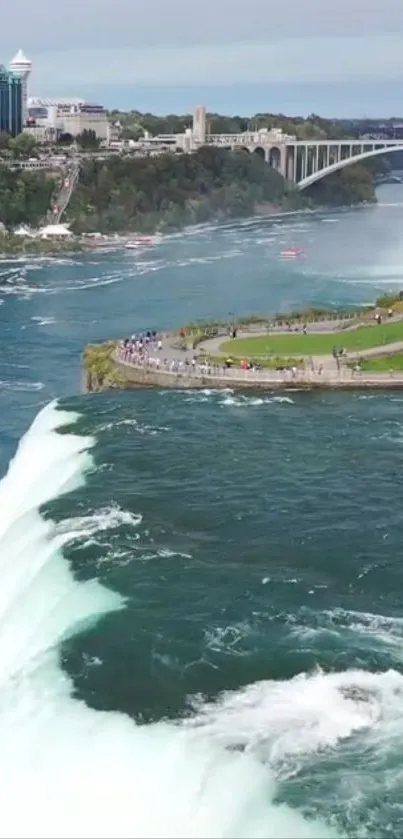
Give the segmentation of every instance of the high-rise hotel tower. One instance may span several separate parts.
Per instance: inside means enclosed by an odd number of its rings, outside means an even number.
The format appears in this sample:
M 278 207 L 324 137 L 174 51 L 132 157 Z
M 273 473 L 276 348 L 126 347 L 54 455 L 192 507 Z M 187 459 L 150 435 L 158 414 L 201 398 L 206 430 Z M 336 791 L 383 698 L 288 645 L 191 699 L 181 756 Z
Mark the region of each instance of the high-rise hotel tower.
M 21 77 L 12 72 L 6 70 L 4 66 L 0 64 L 0 131 L 15 136 L 21 133 L 23 125 L 23 87 Z
M 21 79 L 22 91 L 22 122 L 24 126 L 27 120 L 28 112 L 28 82 L 32 69 L 32 62 L 26 57 L 21 49 L 20 49 L 9 64 L 9 71 Z

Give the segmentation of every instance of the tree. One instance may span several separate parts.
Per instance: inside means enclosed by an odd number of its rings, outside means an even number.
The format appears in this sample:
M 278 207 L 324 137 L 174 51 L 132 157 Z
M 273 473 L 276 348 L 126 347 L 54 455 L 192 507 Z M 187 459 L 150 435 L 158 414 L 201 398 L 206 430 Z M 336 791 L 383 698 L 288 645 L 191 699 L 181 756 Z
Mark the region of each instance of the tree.
M 29 133 L 24 132 L 9 140 L 9 147 L 13 155 L 17 158 L 27 158 L 37 156 L 38 148 L 36 139 Z
M 129 127 L 123 127 L 121 133 L 121 138 L 124 140 L 130 140 L 137 141 L 144 136 L 144 130 L 142 126 L 138 124 L 134 123 Z
M 57 143 L 58 145 L 62 145 L 66 146 L 72 144 L 74 140 L 73 136 L 69 133 L 62 133 L 58 138 Z
M 17 171 L 13 172 L 7 167 L 2 166 L 0 170 L 0 221 L 9 229 L 21 224 L 37 225 L 45 217 L 50 205 L 55 186 L 55 182 L 38 172 Z
M 101 141 L 97 137 L 95 131 L 91 129 L 84 129 L 81 134 L 77 135 L 76 140 L 77 144 L 83 149 L 91 150 L 92 149 L 98 149 Z
M 1 131 L 0 134 L 0 153 L 9 149 L 9 146 L 11 138 L 9 134 L 7 132 Z

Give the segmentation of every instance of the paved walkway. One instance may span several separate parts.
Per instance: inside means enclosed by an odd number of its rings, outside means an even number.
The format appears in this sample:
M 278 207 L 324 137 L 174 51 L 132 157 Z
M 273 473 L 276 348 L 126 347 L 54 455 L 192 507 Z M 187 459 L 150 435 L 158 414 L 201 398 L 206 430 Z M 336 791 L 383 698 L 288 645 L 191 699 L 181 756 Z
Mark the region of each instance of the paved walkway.
M 201 342 L 195 351 L 180 349 L 180 336 L 169 333 L 162 339 L 162 351 L 151 353 L 159 358 L 157 371 L 155 365 L 156 359 L 151 358 L 142 368 L 148 371 L 147 375 L 163 377 L 174 386 L 182 386 L 185 379 L 191 380 L 199 386 L 198 382 L 216 384 L 221 387 L 241 384 L 263 386 L 271 383 L 278 386 L 290 384 L 294 386 L 300 382 L 305 385 L 314 384 L 321 386 L 364 386 L 403 385 L 403 373 L 354 372 L 345 362 L 359 359 L 364 357 L 403 352 L 403 341 L 393 343 L 365 350 L 348 353 L 340 367 L 332 355 L 305 356 L 305 367 L 300 369 L 293 374 L 268 368 L 254 371 L 241 370 L 237 365 L 227 370 L 221 365 L 206 366 L 200 360 L 195 369 L 184 368 L 183 362 L 204 351 L 208 355 L 225 357 L 229 354 L 223 352 L 220 348 L 222 344 L 229 336 L 223 335 Z M 312 324 L 309 333 L 340 331 L 341 321 L 327 321 L 320 324 L 320 329 L 316 328 L 317 324 Z M 267 337 L 267 331 L 251 330 L 239 330 L 237 334 L 238 338 Z M 139 367 L 138 362 L 119 360 L 126 367 Z M 283 328 L 276 328 L 277 334 L 290 334 Z M 403 314 L 393 320 L 403 320 Z M 313 357 L 313 369 L 310 361 Z
M 346 352 L 345 358 L 349 361 L 359 360 L 371 356 L 375 356 L 391 354 L 399 352 L 403 352 L 403 341 L 401 341 L 352 352 Z M 229 336 L 219 336 L 200 343 L 197 348 L 198 352 L 202 351 L 208 355 L 221 357 L 223 358 L 228 357 L 228 353 L 220 349 L 222 344 L 227 340 L 231 340 Z M 298 353 L 298 357 L 302 357 L 306 361 L 312 357 L 316 366 L 321 365 L 324 369 L 333 370 L 337 366 L 334 358 L 331 354 L 321 355 L 302 355 Z M 256 338 L 268 336 L 268 331 L 252 333 L 240 330 L 237 334 L 237 338 Z M 332 331 L 336 332 L 340 331 L 340 322 L 335 326 L 333 321 L 333 328 L 325 331 Z M 401 321 L 403 318 L 400 314 L 398 317 L 388 320 L 388 323 Z M 289 335 L 290 331 L 282 329 L 280 333 L 277 329 L 277 334 Z M 321 331 L 313 328 L 309 330 L 309 334 L 316 334 Z M 350 329 L 356 329 L 360 326 L 355 326 Z
M 379 373 L 363 372 L 357 373 L 351 368 L 342 366 L 338 370 L 333 358 L 328 366 L 312 370 L 307 367 L 292 371 L 281 371 L 270 368 L 243 370 L 238 367 L 229 368 L 205 365 L 198 363 L 195 367 L 182 365 L 181 369 L 171 369 L 163 355 L 158 367 L 152 357 L 140 362 L 135 359 L 128 359 L 116 349 L 115 357 L 120 368 L 125 370 L 129 380 L 136 386 L 172 387 L 176 389 L 191 388 L 273 388 L 310 388 L 314 387 L 351 388 L 403 387 L 403 373 Z

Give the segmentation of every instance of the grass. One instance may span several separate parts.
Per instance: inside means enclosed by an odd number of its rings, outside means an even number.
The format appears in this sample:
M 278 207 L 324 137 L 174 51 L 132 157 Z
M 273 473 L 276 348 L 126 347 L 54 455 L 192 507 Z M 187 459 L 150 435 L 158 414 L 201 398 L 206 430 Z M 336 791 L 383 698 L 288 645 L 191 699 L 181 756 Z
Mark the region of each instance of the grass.
M 262 368 L 275 369 L 278 367 L 295 367 L 299 368 L 304 366 L 304 358 L 298 358 L 281 356 L 266 358 L 255 358 L 247 356 L 251 364 L 257 364 Z M 224 356 L 202 355 L 199 356 L 200 361 L 204 360 L 211 364 L 222 366 L 225 361 Z M 235 362 L 235 366 L 237 366 L 235 356 L 233 356 Z
M 367 358 L 360 361 L 360 369 L 363 371 L 383 373 L 394 372 L 403 372 L 403 353 L 397 353 L 389 355 L 386 354 Z
M 391 323 L 383 323 L 379 325 L 361 326 L 353 330 L 327 333 L 309 333 L 305 335 L 301 333 L 276 334 L 251 338 L 231 340 L 223 343 L 220 347 L 220 351 L 239 357 L 256 357 L 274 355 L 302 355 L 307 356 L 331 354 L 334 347 L 342 347 L 349 352 L 363 351 L 379 346 L 384 346 L 396 342 L 403 341 L 403 321 Z

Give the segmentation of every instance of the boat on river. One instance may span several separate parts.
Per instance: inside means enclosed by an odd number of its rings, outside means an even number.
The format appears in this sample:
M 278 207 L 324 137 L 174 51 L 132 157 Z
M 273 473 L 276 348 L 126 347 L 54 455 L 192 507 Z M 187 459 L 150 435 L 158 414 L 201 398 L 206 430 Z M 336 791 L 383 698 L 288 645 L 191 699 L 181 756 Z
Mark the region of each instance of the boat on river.
M 296 247 L 291 247 L 285 249 L 280 252 L 280 256 L 284 258 L 297 258 L 305 256 L 305 254 L 302 248 Z
M 156 236 L 142 235 L 138 234 L 140 235 L 136 235 L 125 244 L 125 248 L 131 250 L 142 250 L 146 248 L 150 247 L 158 243 L 161 237 Z

